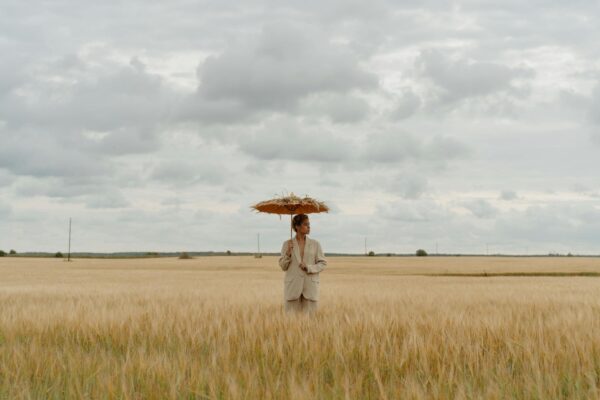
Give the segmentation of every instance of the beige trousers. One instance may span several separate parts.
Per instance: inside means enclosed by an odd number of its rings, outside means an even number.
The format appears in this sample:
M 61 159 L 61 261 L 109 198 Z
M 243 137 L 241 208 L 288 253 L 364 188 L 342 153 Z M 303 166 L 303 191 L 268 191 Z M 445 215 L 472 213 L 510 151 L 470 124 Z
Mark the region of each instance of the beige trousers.
M 298 299 L 285 301 L 285 312 L 303 312 L 314 313 L 317 309 L 318 303 L 317 301 L 306 299 L 302 294 Z

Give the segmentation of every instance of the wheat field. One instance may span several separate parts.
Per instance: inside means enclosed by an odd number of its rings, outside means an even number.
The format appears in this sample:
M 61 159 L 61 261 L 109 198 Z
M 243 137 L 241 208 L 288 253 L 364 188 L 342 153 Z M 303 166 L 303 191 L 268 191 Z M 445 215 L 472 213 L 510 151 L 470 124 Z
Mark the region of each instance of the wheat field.
M 435 276 L 446 273 L 557 272 L 600 272 L 600 258 L 405 257 L 329 257 L 327 269 L 321 274 L 319 311 L 313 316 L 283 313 L 283 276 L 275 257 L 229 257 L 201 257 L 189 260 L 170 258 L 108 260 L 100 259 L 77 259 L 69 263 L 58 259 L 0 258 L 0 398 L 13 399 L 358 399 L 505 399 L 570 399 L 600 397 L 600 277 L 591 276 Z

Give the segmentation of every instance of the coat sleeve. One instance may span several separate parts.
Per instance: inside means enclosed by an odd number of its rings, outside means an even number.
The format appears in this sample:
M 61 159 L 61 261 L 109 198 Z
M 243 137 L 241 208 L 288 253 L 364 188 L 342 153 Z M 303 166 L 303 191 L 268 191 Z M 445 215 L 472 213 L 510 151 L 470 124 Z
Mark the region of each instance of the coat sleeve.
M 323 271 L 327 264 L 327 262 L 323 253 L 321 246 L 319 242 L 317 242 L 317 252 L 315 262 L 315 264 L 311 264 L 307 265 L 308 272 L 311 273 L 318 273 L 322 271 Z
M 284 241 L 281 251 L 281 255 L 279 259 L 279 264 L 280 268 L 284 271 L 288 270 L 289 267 L 291 262 L 291 256 L 287 256 L 287 249 L 289 241 Z

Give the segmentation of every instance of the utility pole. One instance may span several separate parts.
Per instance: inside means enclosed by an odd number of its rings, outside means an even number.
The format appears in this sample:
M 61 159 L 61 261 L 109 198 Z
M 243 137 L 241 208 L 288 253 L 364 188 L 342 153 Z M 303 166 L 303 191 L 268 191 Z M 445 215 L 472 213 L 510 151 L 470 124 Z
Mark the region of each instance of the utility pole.
M 260 252 L 260 233 L 257 233 L 257 253 L 254 254 L 254 258 L 262 258 L 262 254 Z
M 365 249 L 365 255 L 368 255 L 367 250 L 367 237 L 365 237 L 364 245 Z
M 436 240 L 436 255 L 438 255 L 438 243 Z
M 69 233 L 68 250 L 68 257 L 67 261 L 70 261 L 71 243 L 71 216 L 69 219 Z

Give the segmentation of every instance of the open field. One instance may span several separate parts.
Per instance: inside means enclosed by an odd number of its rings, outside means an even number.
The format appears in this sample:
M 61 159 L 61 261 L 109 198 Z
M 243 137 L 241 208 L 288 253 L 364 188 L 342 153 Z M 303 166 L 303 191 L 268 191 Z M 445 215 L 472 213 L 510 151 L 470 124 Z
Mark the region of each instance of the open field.
M 518 398 L 600 398 L 600 276 L 438 276 L 434 274 L 569 273 L 600 273 L 600 258 L 358 257 L 329 257 L 329 265 L 321 275 L 320 309 L 315 317 L 283 314 L 283 275 L 275 257 L 205 257 L 188 260 L 172 258 L 120 260 L 82 259 L 68 263 L 58 259 L 0 258 L 0 398 L 20 399 L 63 398 L 110 398 L 143 399 L 184 398 L 212 399 L 399 398 Z

